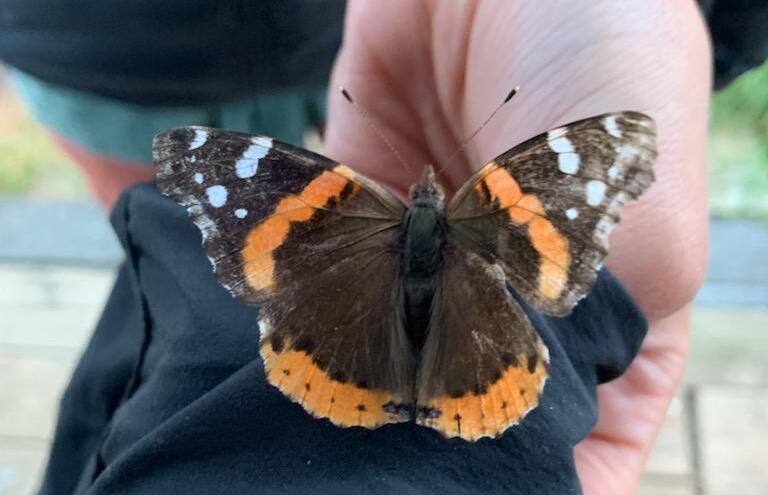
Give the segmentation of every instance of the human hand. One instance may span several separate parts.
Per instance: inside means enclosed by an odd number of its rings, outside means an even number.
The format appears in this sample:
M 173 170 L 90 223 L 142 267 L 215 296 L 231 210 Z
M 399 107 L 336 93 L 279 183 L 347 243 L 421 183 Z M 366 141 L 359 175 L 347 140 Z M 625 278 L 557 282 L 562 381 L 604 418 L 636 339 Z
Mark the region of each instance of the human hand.
M 705 191 L 705 156 L 711 57 L 704 26 L 693 0 L 624 2 L 610 0 L 525 2 L 485 1 L 450 2 L 401 0 L 378 2 L 349 0 L 345 38 L 334 73 L 333 85 L 345 85 L 418 174 L 421 163 L 444 164 L 461 140 L 476 128 L 516 83 L 522 86 L 519 96 L 444 170 L 443 185 L 453 190 L 491 158 L 533 135 L 571 121 L 610 111 L 637 110 L 651 115 L 657 122 L 659 155 L 655 168 L 657 182 L 640 200 L 625 207 L 622 221 L 611 237 L 611 253 L 606 263 L 628 289 L 649 319 L 650 329 L 640 353 L 624 376 L 598 388 L 600 421 L 590 436 L 576 447 L 577 468 L 586 494 L 633 494 L 647 456 L 681 377 L 687 352 L 689 304 L 702 281 L 706 262 L 707 214 Z M 404 194 L 413 179 L 336 91 L 332 92 L 326 142 L 327 154 Z

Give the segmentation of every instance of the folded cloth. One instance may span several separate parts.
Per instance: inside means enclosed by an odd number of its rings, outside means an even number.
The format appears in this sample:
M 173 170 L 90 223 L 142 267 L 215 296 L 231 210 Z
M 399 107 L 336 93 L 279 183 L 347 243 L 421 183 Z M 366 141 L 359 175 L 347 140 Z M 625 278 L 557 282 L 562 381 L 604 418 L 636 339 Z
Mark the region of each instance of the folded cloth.
M 261 0 L 254 2 L 234 0 L 138 1 L 82 2 L 67 0 L 5 0 L 0 5 L 0 58 L 8 64 L 47 82 L 88 93 L 146 106 L 198 106 L 240 99 L 258 93 L 325 84 L 341 40 L 346 0 Z
M 567 318 L 546 318 L 525 305 L 525 310 L 550 350 L 551 374 L 538 407 L 498 439 L 482 439 L 475 443 L 441 437 L 436 431 L 410 423 L 390 425 L 374 430 L 336 427 L 326 420 L 315 420 L 266 381 L 259 351 L 258 308 L 239 303 L 217 281 L 201 247 L 200 235 L 183 208 L 161 195 L 152 184 L 144 184 L 126 191 L 112 213 L 112 223 L 127 255 L 107 307 L 63 397 L 54 443 L 41 494 L 78 493 L 100 494 L 205 493 L 444 493 L 581 494 L 572 449 L 597 422 L 596 385 L 619 376 L 633 359 L 646 332 L 646 322 L 629 295 L 606 269 L 601 271 L 594 289 Z

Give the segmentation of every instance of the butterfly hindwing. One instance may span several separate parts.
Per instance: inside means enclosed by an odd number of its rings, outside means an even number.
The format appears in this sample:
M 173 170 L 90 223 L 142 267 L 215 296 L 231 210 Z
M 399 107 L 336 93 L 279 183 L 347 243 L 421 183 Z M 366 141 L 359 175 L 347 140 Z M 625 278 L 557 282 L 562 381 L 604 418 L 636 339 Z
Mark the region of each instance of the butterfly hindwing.
M 203 234 L 203 246 L 221 283 L 243 302 L 260 305 L 261 351 L 269 381 L 315 416 L 329 419 L 340 426 L 372 426 L 409 420 L 413 399 L 414 359 L 405 334 L 402 297 L 399 287 L 400 257 L 397 244 L 404 207 L 396 197 L 345 166 L 317 154 L 264 137 L 200 127 L 172 129 L 157 136 L 154 145 L 159 190 L 184 205 Z
M 264 334 L 261 346 L 269 381 L 315 416 L 328 418 L 338 425 L 375 427 L 387 423 L 407 421 L 411 416 L 415 360 L 405 333 L 402 294 L 399 288 L 399 255 L 397 251 L 382 248 L 381 244 L 390 242 L 395 231 L 387 231 L 368 238 L 351 247 L 335 250 L 324 260 L 298 262 L 293 273 L 303 270 L 294 283 L 290 294 L 265 301 L 261 307 L 261 323 Z
M 598 116 L 569 124 L 532 138 L 496 158 L 475 174 L 456 194 L 447 206 L 448 217 L 455 234 L 504 269 L 512 286 L 537 309 L 553 315 L 566 315 L 590 290 L 607 252 L 608 235 L 618 220 L 619 209 L 630 200 L 638 197 L 653 181 L 652 165 L 655 159 L 655 128 L 651 118 L 636 112 L 624 112 Z
M 449 437 L 459 437 L 472 441 L 482 437 L 496 437 L 510 426 L 520 422 L 525 415 L 536 406 L 548 375 L 549 352 L 506 286 L 506 275 L 501 268 L 465 246 L 458 240 L 449 239 L 444 254 L 444 262 L 433 304 L 432 315 L 417 377 L 417 423 L 434 428 Z

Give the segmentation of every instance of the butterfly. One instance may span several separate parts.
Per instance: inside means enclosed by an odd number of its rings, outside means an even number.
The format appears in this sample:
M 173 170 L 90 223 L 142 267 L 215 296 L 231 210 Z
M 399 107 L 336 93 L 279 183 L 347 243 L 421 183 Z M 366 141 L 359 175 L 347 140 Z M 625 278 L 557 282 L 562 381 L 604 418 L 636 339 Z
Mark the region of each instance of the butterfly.
M 626 203 L 642 194 L 654 180 L 652 165 L 656 157 L 655 126 L 651 118 L 635 111 L 600 115 L 559 127 L 521 143 L 484 165 L 444 203 L 444 193 L 429 165 L 411 188 L 409 206 L 374 181 L 324 156 L 266 137 L 203 127 L 180 127 L 158 134 L 153 145 L 159 191 L 182 205 L 202 233 L 203 246 L 219 280 L 239 301 L 259 307 L 260 351 L 268 381 L 316 418 L 326 418 L 338 426 L 376 427 L 410 421 L 465 440 L 499 436 L 537 406 L 548 376 L 550 354 L 510 289 L 545 315 L 565 316 L 592 288 L 607 253 L 608 237 Z

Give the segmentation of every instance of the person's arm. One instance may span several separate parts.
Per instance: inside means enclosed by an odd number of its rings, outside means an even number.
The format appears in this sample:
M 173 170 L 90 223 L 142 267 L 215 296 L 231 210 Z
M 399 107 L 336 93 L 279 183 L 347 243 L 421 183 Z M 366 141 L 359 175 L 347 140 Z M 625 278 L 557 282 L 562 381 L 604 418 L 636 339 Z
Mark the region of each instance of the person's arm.
M 704 24 L 694 0 L 517 2 L 496 1 L 452 2 L 398 0 L 382 3 L 349 1 L 345 38 L 334 74 L 334 86 L 345 85 L 409 162 L 417 166 L 423 163 L 442 165 L 463 138 L 473 131 L 516 83 L 522 91 L 468 147 L 464 159 L 453 161 L 443 177 L 453 189 L 490 158 L 531 136 L 569 121 L 615 110 L 638 110 L 653 116 L 658 126 L 659 157 L 655 167 L 657 181 L 641 200 L 626 207 L 622 221 L 612 236 L 608 265 L 625 285 L 649 319 L 650 331 L 638 357 L 623 377 L 599 388 L 600 421 L 594 431 L 577 449 L 577 464 L 586 494 L 633 494 L 647 456 L 682 374 L 688 344 L 689 306 L 704 277 L 707 252 L 707 209 L 705 193 L 705 159 L 711 56 Z M 331 94 L 326 153 L 403 192 L 412 179 L 377 137 L 337 93 Z
M 55 130 L 50 131 L 52 138 L 59 147 L 83 172 L 93 192 L 105 208 L 109 210 L 113 207 L 119 196 L 125 189 L 141 182 L 150 180 L 154 177 L 155 169 L 151 166 L 101 154 L 88 150 L 81 145 L 60 135 Z

